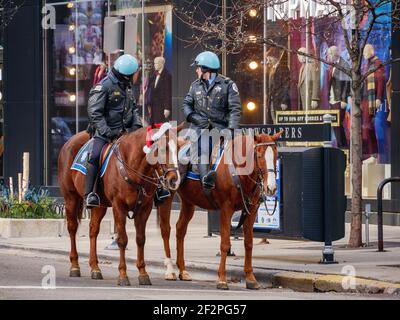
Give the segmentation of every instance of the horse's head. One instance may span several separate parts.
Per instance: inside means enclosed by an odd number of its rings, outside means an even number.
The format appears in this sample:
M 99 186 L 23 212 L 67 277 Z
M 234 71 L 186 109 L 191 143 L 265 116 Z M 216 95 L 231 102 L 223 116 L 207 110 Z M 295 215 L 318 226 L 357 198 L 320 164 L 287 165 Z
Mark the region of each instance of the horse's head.
M 266 188 L 267 195 L 271 196 L 275 195 L 277 190 L 276 177 L 276 163 L 278 154 L 276 142 L 284 131 L 282 131 L 272 136 L 266 134 L 254 135 L 254 143 L 255 163 L 256 161 L 255 169 L 261 180 Z
M 181 180 L 178 168 L 178 161 L 177 134 L 184 126 L 173 127 L 168 123 L 164 123 L 157 132 L 152 137 L 152 144 L 151 149 L 147 149 L 148 154 L 152 149 L 151 157 L 157 161 L 152 161 L 156 169 L 156 173 L 168 189 L 175 191 L 178 189 Z

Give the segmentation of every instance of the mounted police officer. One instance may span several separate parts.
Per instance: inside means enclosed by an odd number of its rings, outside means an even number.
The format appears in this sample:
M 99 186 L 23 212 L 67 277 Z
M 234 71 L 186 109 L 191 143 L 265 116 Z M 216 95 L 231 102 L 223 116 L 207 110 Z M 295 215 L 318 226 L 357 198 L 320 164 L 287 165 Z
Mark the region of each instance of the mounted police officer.
M 125 132 L 131 132 L 142 127 L 142 123 L 138 113 L 131 85 L 133 75 L 138 71 L 138 63 L 135 57 L 128 54 L 124 54 L 117 59 L 111 71 L 94 87 L 90 91 L 88 104 L 89 126 L 89 131 L 93 134 L 94 139 L 87 165 L 87 170 L 85 190 L 85 203 L 87 208 L 95 207 L 100 205 L 100 200 L 96 192 L 96 181 L 100 165 L 99 160 L 102 149 L 104 145 L 113 141 L 118 138 Z
M 219 130 L 228 129 L 233 130 L 239 128 L 242 110 L 240 98 L 237 86 L 232 80 L 219 74 L 220 64 L 218 56 L 214 53 L 209 51 L 205 51 L 197 56 L 194 63 L 198 79 L 193 82 L 183 103 L 183 111 L 186 119 L 191 125 L 199 137 L 197 143 L 199 159 L 207 150 L 209 153 L 210 137 L 207 130 L 215 129 Z M 201 181 L 204 189 L 209 190 L 215 188 L 215 171 L 209 171 L 209 167 L 208 162 L 199 161 L 198 165 Z

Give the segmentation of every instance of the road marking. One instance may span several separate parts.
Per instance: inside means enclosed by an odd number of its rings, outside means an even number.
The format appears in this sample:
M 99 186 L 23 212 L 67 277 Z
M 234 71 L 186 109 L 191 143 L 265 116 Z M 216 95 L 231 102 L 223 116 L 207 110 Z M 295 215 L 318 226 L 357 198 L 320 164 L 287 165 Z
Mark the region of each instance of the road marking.
M 158 288 L 132 288 L 110 287 L 83 287 L 57 286 L 54 288 L 44 288 L 41 286 L 0 286 L 0 289 L 7 289 L 30 290 L 45 290 L 68 289 L 77 289 L 100 290 L 120 290 L 143 291 L 158 291 L 156 292 L 164 291 L 171 292 L 171 290 L 181 292 L 188 292 L 197 293 L 201 292 L 210 293 L 216 293 L 221 291 L 217 289 L 213 290 L 209 289 L 204 290 L 200 289 L 197 290 L 193 289 L 183 289 L 175 288 L 171 289 L 171 288 L 166 289 Z M 230 290 L 225 293 L 242 293 L 247 292 L 244 290 Z M 257 292 L 252 292 L 255 293 Z

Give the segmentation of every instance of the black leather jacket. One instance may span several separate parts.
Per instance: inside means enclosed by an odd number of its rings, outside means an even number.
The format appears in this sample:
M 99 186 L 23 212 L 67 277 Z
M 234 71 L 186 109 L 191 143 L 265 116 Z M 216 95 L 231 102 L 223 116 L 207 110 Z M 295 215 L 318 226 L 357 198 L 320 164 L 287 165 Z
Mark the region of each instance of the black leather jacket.
M 196 127 L 203 129 L 213 129 L 211 128 L 223 129 L 227 128 L 231 129 L 235 129 L 239 127 L 242 112 L 242 108 L 239 94 L 237 86 L 232 80 L 221 75 L 217 75 L 211 86 L 207 89 L 205 81 L 199 79 L 193 82 L 187 95 L 184 100 L 182 108 L 187 121 L 192 123 Z
M 88 111 L 90 124 L 88 132 L 94 133 L 94 137 L 101 137 L 108 140 L 114 139 L 125 131 L 133 131 L 143 126 L 139 115 L 137 111 L 137 107 L 131 86 L 121 79 L 118 78 L 120 77 L 113 69 L 108 75 L 92 88 L 89 94 Z

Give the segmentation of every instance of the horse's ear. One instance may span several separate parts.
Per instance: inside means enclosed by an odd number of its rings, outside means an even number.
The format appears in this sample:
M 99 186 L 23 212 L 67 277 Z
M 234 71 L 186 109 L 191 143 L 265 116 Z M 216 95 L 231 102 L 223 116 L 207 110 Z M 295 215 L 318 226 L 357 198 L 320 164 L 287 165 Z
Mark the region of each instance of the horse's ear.
M 273 135 L 272 138 L 273 141 L 276 141 L 280 138 L 284 131 L 282 129 L 281 131 Z

